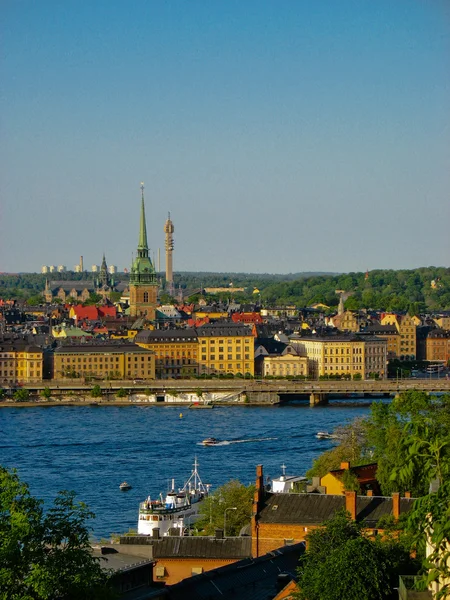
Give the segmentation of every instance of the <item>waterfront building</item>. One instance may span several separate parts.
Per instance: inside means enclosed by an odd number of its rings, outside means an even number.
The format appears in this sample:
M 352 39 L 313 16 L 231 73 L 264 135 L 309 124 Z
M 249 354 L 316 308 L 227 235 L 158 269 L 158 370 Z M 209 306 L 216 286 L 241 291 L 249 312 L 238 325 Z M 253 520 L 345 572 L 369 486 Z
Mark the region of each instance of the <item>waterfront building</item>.
M 375 336 L 364 335 L 346 334 L 324 336 L 315 335 L 301 336 L 295 334 L 289 337 L 289 341 L 296 349 L 299 355 L 307 357 L 309 374 L 314 377 L 338 375 L 350 378 L 358 378 L 365 379 L 374 374 L 381 378 L 387 378 L 387 341 Z
M 142 347 L 154 352 L 155 358 L 155 374 L 157 379 L 179 378 L 197 375 L 199 371 L 198 368 L 198 339 L 196 329 L 170 329 L 166 330 L 143 330 L 138 333 L 134 339 L 135 343 Z
M 197 329 L 199 344 L 199 354 L 198 358 L 200 374 L 237 374 L 254 376 L 254 338 L 250 329 L 244 325 L 233 323 L 222 323 L 207 323 Z
M 97 344 L 64 345 L 55 349 L 53 357 L 53 379 L 69 379 L 90 377 L 101 380 L 110 379 L 155 379 L 155 354 L 147 349 L 131 343 L 101 343 Z
M 394 325 L 396 328 L 400 336 L 400 351 L 398 357 L 402 360 L 414 360 L 417 354 L 416 347 L 416 326 L 412 318 L 408 315 L 399 315 L 392 313 L 383 313 L 381 321 L 381 325 Z
M 17 339 L 4 337 L 0 339 L 0 381 L 2 386 L 14 386 L 18 384 L 37 383 L 41 382 L 43 377 L 43 349 L 28 343 L 26 339 Z
M 386 325 L 374 324 L 365 328 L 362 333 L 366 333 L 386 340 L 387 344 L 387 359 L 389 360 L 398 358 L 400 356 L 401 340 L 400 335 L 394 325 Z
M 141 188 L 141 210 L 139 235 L 137 253 L 135 258 L 131 267 L 129 287 L 130 302 L 130 316 L 143 317 L 149 321 L 154 321 L 157 302 L 158 284 L 155 270 L 152 262 L 149 256 L 146 225 L 144 197 L 144 187 L 142 183 Z
M 266 353 L 262 352 L 263 359 L 262 360 L 263 367 L 262 372 L 263 377 L 271 376 L 280 377 L 308 377 L 308 357 L 299 355 L 293 345 L 288 345 L 279 353 Z

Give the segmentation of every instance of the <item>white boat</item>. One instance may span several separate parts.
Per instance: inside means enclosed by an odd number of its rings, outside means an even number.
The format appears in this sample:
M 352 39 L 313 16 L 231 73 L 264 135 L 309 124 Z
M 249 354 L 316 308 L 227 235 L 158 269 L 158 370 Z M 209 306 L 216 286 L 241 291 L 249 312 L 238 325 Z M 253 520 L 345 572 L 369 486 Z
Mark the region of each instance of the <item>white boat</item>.
M 210 446 L 217 445 L 219 442 L 220 441 L 215 438 L 212 437 L 204 439 L 201 443 L 205 446 Z
M 119 487 L 121 491 L 127 491 L 131 489 L 133 487 L 125 481 L 121 483 Z
M 337 435 L 329 433 L 330 432 L 318 432 L 315 437 L 318 439 L 339 439 Z
M 137 533 L 141 535 L 154 535 L 154 530 L 159 529 L 159 536 L 168 536 L 171 530 L 177 530 L 177 535 L 184 535 L 191 525 L 200 518 L 200 508 L 204 499 L 209 495 L 209 485 L 203 484 L 198 473 L 198 463 L 196 457 L 193 470 L 183 487 L 176 490 L 173 478 L 172 484 L 164 499 L 162 493 L 159 499 L 153 501 L 150 496 L 139 505 L 139 515 Z

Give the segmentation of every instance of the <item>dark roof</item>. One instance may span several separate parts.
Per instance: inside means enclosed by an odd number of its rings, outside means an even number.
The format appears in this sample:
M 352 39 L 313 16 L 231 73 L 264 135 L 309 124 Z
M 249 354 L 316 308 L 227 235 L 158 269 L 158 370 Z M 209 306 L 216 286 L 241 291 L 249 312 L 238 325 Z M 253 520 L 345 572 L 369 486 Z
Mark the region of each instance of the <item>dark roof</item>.
M 299 558 L 305 549 L 304 543 L 285 546 L 258 558 L 239 561 L 229 565 L 208 571 L 202 574 L 188 578 L 174 585 L 165 587 L 168 600 L 184 600 L 188 599 L 203 600 L 263 600 L 267 598 L 273 598 L 288 581 L 295 578 Z M 280 576 L 283 576 L 283 581 L 280 586 Z
M 152 351 L 132 343 L 114 343 L 109 342 L 105 343 L 97 343 L 75 344 L 69 344 L 61 346 L 55 349 L 55 353 L 73 353 L 77 354 L 85 352 L 86 353 L 107 353 L 105 352 L 118 353 L 128 352 L 139 353 L 153 353 Z
M 49 287 L 52 292 L 56 291 L 62 288 L 65 291 L 69 291 L 73 289 L 80 291 L 82 291 L 85 289 L 89 290 L 93 290 L 95 286 L 93 281 L 88 280 L 80 281 L 72 281 L 68 280 L 66 281 L 53 281 L 49 282 Z
M 136 342 L 143 343 L 152 343 L 159 342 L 166 343 L 172 341 L 186 342 L 189 341 L 197 342 L 197 332 L 193 329 L 184 329 L 151 330 L 142 330 L 134 338 Z
M 348 469 L 335 469 L 330 471 L 333 475 L 338 476 L 343 475 L 346 470 L 350 470 L 358 479 L 360 481 L 368 479 L 376 479 L 377 467 L 377 463 L 373 463 L 364 465 L 351 467 Z
M 155 541 L 153 545 L 153 556 L 155 559 L 160 558 L 168 558 L 172 557 L 183 558 L 236 559 L 247 558 L 251 556 L 251 537 L 238 537 L 219 539 L 212 537 L 172 537 L 168 536 Z
M 376 335 L 391 335 L 398 334 L 397 328 L 393 325 L 385 325 L 375 324 L 366 327 L 361 333 L 365 334 L 368 333 Z
M 336 512 L 346 507 L 345 496 L 341 495 L 311 494 L 269 494 L 264 507 L 260 513 L 260 523 L 296 524 L 320 524 L 333 517 Z M 381 517 L 392 514 L 392 498 L 376 496 L 357 496 L 357 520 L 366 522 L 368 526 L 374 527 Z M 400 498 L 400 513 L 407 512 L 411 509 L 414 499 Z
M 266 351 L 270 354 L 274 354 L 281 355 L 287 346 L 287 344 L 278 341 L 273 338 L 257 338 L 257 345 L 263 346 Z
M 251 329 L 245 325 L 238 323 L 229 323 L 231 322 L 223 323 L 218 322 L 216 323 L 208 323 L 196 329 L 198 337 L 235 336 L 251 336 L 252 334 Z

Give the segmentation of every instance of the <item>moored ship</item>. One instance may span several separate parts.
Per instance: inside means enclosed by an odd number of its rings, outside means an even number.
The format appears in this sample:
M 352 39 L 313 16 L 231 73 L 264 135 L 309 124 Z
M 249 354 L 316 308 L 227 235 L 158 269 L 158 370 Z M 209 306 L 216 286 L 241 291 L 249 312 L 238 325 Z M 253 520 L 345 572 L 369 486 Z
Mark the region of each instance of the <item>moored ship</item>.
M 158 528 L 160 536 L 168 536 L 173 529 L 177 535 L 184 535 L 191 525 L 200 518 L 200 508 L 203 500 L 209 495 L 209 485 L 202 482 L 198 472 L 198 463 L 195 457 L 194 467 L 190 476 L 181 489 L 176 490 L 174 480 L 172 480 L 171 490 L 167 492 L 165 499 L 161 493 L 159 500 L 152 500 L 150 496 L 139 505 L 138 534 L 143 535 L 153 535 L 154 530 Z

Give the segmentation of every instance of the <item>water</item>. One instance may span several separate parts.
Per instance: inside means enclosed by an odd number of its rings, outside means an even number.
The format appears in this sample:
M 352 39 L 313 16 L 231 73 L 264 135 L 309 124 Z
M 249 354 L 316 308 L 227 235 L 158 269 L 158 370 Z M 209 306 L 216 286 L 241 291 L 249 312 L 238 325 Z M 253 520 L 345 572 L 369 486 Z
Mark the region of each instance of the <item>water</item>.
M 333 405 L 312 408 L 304 405 L 290 405 L 279 407 L 217 407 L 212 410 L 190 410 L 186 408 L 161 406 L 0 408 L 0 465 L 16 468 L 20 477 L 29 484 L 32 494 L 50 503 L 61 489 L 75 490 L 79 499 L 84 500 L 97 515 L 92 524 L 94 537 L 98 539 L 136 528 L 138 504 L 150 494 L 154 497 L 167 490 L 172 476 L 180 487 L 190 474 L 195 454 L 198 458 L 199 471 L 204 483 L 211 483 L 214 488 L 231 479 L 237 479 L 246 484 L 255 482 L 255 465 L 263 463 L 265 476 L 278 477 L 281 473 L 280 465 L 286 463 L 288 474 L 302 475 L 311 467 L 313 459 L 332 445 L 332 441 L 315 439 L 316 431 L 331 431 L 337 426 L 369 413 L 368 406 L 351 406 L 349 401 L 345 406 Z M 225 442 L 217 446 L 205 447 L 199 444 L 205 437 L 214 437 Z M 121 492 L 118 485 L 125 480 L 133 486 L 129 492 Z

